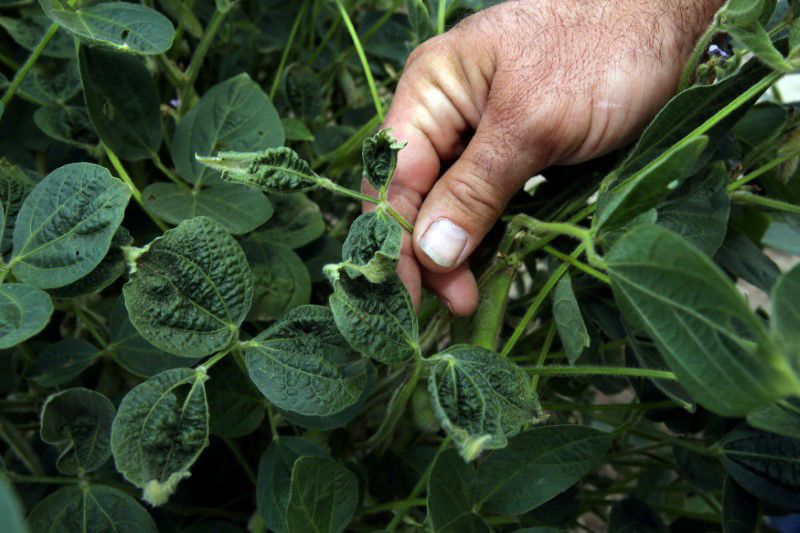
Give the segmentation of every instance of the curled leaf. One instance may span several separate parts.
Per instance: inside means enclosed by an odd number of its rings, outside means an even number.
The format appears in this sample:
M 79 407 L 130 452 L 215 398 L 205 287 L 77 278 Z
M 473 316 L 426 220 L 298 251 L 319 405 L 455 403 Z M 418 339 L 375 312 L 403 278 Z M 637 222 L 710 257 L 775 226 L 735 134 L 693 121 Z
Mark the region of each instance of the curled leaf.
M 313 172 L 309 164 L 290 148 L 280 147 L 267 149 L 261 152 L 252 153 L 232 152 L 222 152 L 214 156 L 205 157 L 197 156 L 197 161 L 213 169 L 222 172 L 222 179 L 234 183 L 241 183 L 262 191 L 275 193 L 298 192 L 315 189 L 323 179 Z

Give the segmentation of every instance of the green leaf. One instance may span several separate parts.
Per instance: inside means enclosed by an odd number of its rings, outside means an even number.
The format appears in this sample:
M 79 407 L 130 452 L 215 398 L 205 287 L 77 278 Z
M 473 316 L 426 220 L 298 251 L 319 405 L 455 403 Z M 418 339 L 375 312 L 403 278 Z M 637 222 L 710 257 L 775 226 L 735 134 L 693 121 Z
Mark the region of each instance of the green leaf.
M 355 275 L 360 274 L 367 278 L 370 282 L 379 283 L 395 272 L 400 256 L 400 251 L 403 235 L 403 229 L 398 222 L 389 216 L 380 206 L 377 210 L 368 212 L 361 215 L 353 222 L 342 248 L 342 253 L 347 271 L 352 271 Z
M 0 521 L 9 533 L 26 533 L 29 531 L 25 523 L 24 511 L 18 495 L 13 486 L 6 477 L 0 474 Z
M 797 391 L 797 380 L 787 362 L 771 344 L 761 321 L 750 310 L 745 300 L 728 279 L 707 257 L 680 237 L 666 229 L 651 225 L 644 225 L 634 228 L 619 239 L 605 258 L 615 297 L 627 319 L 632 323 L 640 325 L 655 342 L 666 362 L 692 397 L 708 409 L 724 416 L 741 416 Z
M 772 334 L 783 348 L 786 356 L 795 368 L 800 368 L 800 264 L 779 277 L 771 293 L 771 326 Z
M 315 140 L 315 136 L 301 120 L 291 117 L 283 117 L 281 120 L 282 126 L 284 130 L 287 141 L 305 141 L 310 142 Z
M 260 426 L 264 418 L 265 411 L 263 398 L 247 377 L 245 369 L 241 367 L 238 361 L 233 355 L 224 359 L 209 370 L 210 378 L 206 386 L 206 391 L 208 399 L 210 420 L 210 431 L 217 435 L 230 438 L 237 438 L 250 434 Z
M 800 511 L 800 464 L 797 459 L 800 454 L 800 440 L 760 431 L 741 424 L 732 432 L 724 438 L 721 444 L 721 459 L 730 476 L 747 491 L 758 496 L 760 500 L 794 511 Z
M 344 531 L 352 518 L 358 504 L 358 481 L 355 475 L 344 466 L 333 460 L 323 457 L 306 456 L 298 458 L 292 471 L 291 486 L 286 514 L 289 533 L 301 533 L 310 531 L 336 533 Z
M 132 252 L 134 266 L 129 282 L 122 288 L 130 319 L 141 335 L 156 347 L 178 356 L 198 358 L 221 350 L 238 337 L 238 330 L 249 310 L 252 299 L 253 283 L 252 274 L 241 247 L 220 224 L 204 217 L 197 217 L 184 222 L 143 248 Z
M 540 407 L 529 376 L 520 368 L 510 361 L 489 350 L 477 346 L 455 345 L 425 361 L 430 367 L 428 387 L 436 417 L 447 433 L 453 438 L 460 453 L 467 462 L 476 459 L 483 450 L 502 448 L 508 444 L 507 437 L 517 434 L 524 424 L 540 422 Z
M 727 190 L 727 171 L 723 164 L 711 166 L 707 173 L 697 175 L 687 180 L 671 195 L 657 206 L 657 224 L 673 231 L 681 235 L 707 255 L 713 256 L 721 246 L 726 235 L 730 210 L 730 201 Z
M 40 107 L 34 112 L 33 119 L 38 128 L 52 139 L 86 150 L 93 150 L 99 141 L 91 123 L 85 107 L 79 106 L 50 105 L 45 107 Z
M 37 64 L 26 76 L 19 88 L 20 93 L 42 105 L 53 104 L 64 105 L 82 89 L 76 60 L 65 63 L 61 62 L 49 64 Z
M 778 50 L 773 43 L 769 34 L 762 24 L 757 21 L 747 25 L 725 25 L 723 29 L 735 39 L 740 42 L 761 61 L 772 69 L 786 73 L 790 73 L 795 69 Z
M 323 416 L 337 413 L 356 403 L 367 384 L 366 361 L 353 351 L 337 329 L 329 310 L 325 307 L 306 305 L 292 310 L 282 319 L 251 341 L 246 352 L 247 369 L 251 379 L 261 392 L 273 403 L 283 409 L 304 415 Z
M 24 341 L 40 332 L 47 324 L 53 311 L 53 305 L 47 293 L 38 289 L 23 284 L 7 283 L 0 285 L 0 349 L 10 348 Z
M 177 224 L 197 216 L 204 216 L 222 224 L 229 233 L 242 234 L 250 232 L 265 223 L 273 215 L 273 206 L 264 195 L 245 186 L 227 183 L 215 183 L 200 189 L 182 187 L 174 183 L 152 183 L 142 191 L 143 204 L 157 216 L 168 223 Z
M 42 440 L 59 448 L 60 454 L 57 463 L 58 470 L 67 475 L 73 475 L 91 472 L 100 469 L 111 456 L 110 440 L 112 423 L 116 412 L 114 405 L 104 396 L 97 392 L 83 388 L 73 388 L 49 396 L 42 409 L 40 435 Z
M 390 129 L 383 129 L 376 134 L 363 140 L 362 155 L 364 176 L 379 193 L 381 199 L 385 199 L 397 164 L 397 153 L 406 146 L 406 142 L 400 141 L 394 138 Z
M 275 214 L 266 224 L 253 235 L 255 239 L 268 241 L 285 245 L 293 249 L 306 245 L 320 237 L 325 233 L 326 226 L 318 205 L 312 201 L 304 194 L 287 194 L 283 195 L 271 195 L 270 199 L 275 208 Z
M 644 501 L 635 497 L 628 497 L 615 503 L 612 508 L 610 513 L 608 525 L 608 530 L 617 533 L 636 533 L 645 531 L 655 533 L 666 533 L 670 531 L 655 511 Z
M 102 485 L 90 485 L 86 484 L 65 487 L 45 497 L 34 507 L 27 519 L 28 526 L 32 532 L 47 531 L 53 533 L 62 533 L 112 531 L 119 533 L 157 533 L 157 526 L 149 514 L 138 502 L 121 490 Z
M 431 22 L 429 10 L 425 0 L 406 0 L 405 4 L 407 14 L 411 28 L 420 41 L 424 40 L 430 37 L 434 34 L 435 30 L 434 24 Z
M 38 7 L 20 8 L 20 18 L 11 18 L 4 15 L 0 20 L 0 26 L 4 28 L 15 42 L 26 50 L 32 52 L 37 47 L 52 24 L 51 20 L 45 16 Z M 42 56 L 64 59 L 74 58 L 74 47 L 73 40 L 67 32 L 57 32 L 53 38 L 44 49 Z
M 292 473 L 295 462 L 302 456 L 326 456 L 326 451 L 313 442 L 297 437 L 282 437 L 272 441 L 260 460 L 258 468 L 256 495 L 258 511 L 268 529 L 281 533 L 285 533 L 288 529 L 286 513 L 289 499 Z
M 714 257 L 715 262 L 734 277 L 743 279 L 767 293 L 771 290 L 781 273 L 779 268 L 747 235 L 731 229 L 726 236 L 721 247 Z
M 638 332 L 631 331 L 629 324 L 625 323 L 626 331 L 628 335 L 626 346 L 630 348 L 631 353 L 640 367 L 656 370 L 662 370 L 668 366 L 652 340 Z M 659 390 L 683 408 L 693 414 L 696 410 L 696 405 L 692 398 L 678 381 L 651 379 L 650 382 Z M 631 366 L 635 366 L 632 362 Z
M 42 387 L 53 387 L 67 383 L 76 378 L 98 358 L 100 354 L 99 350 L 92 344 L 82 338 L 66 338 L 43 349 L 26 371 L 28 378 Z
M 757 21 L 762 15 L 765 5 L 764 0 L 730 0 L 727 5 L 724 11 L 724 16 L 737 24 L 743 25 Z
M 13 237 L 13 258 L 9 265 L 19 280 L 41 288 L 55 288 L 70 284 L 91 272 L 107 254 L 114 235 L 119 227 L 130 197 L 130 191 L 122 182 L 112 177 L 105 167 L 87 163 L 75 163 L 60 167 L 42 180 L 26 198 L 19 211 Z
M 223 151 L 253 151 L 282 146 L 284 142 L 284 135 L 279 116 L 267 94 L 246 74 L 241 74 L 210 88 L 200 100 L 177 124 L 172 143 L 172 156 L 178 172 L 184 179 L 194 184 L 203 184 L 217 181 L 219 172 L 200 163 L 194 156 L 208 156 Z
M 300 64 L 293 64 L 286 69 L 283 90 L 289 108 L 296 117 L 305 121 L 317 119 L 323 112 L 323 85 L 314 72 L 308 66 Z
M 328 264 L 340 262 L 342 258 L 341 250 L 342 246 L 342 242 L 326 233 L 318 239 L 297 250 L 297 252 L 303 260 L 309 273 L 312 283 L 318 283 L 326 280 L 323 270 L 324 266 Z
M 248 319 L 262 321 L 279 319 L 292 309 L 310 302 L 311 292 L 311 283 L 307 269 L 297 254 L 286 246 L 264 240 L 249 239 L 242 242 L 243 249 L 253 271 L 254 283 L 254 298 Z
M 17 215 L 23 202 L 34 187 L 34 183 L 21 169 L 4 158 L 0 158 L 0 206 L 2 210 L 2 226 L 0 230 L 2 237 L 0 241 L 0 254 L 4 256 L 11 251 L 13 243 L 13 233 Z
M 172 355 L 157 348 L 142 337 L 130 321 L 123 297 L 119 297 L 114 306 L 109 320 L 110 342 L 108 349 L 114 353 L 116 362 L 131 373 L 145 377 L 149 377 L 167 370 L 193 364 L 200 359 L 189 359 Z
M 204 371 L 182 368 L 165 371 L 134 387 L 122 400 L 112 427 L 111 444 L 117 470 L 129 481 L 143 490 L 143 499 L 155 507 L 165 503 L 181 480 L 190 476 L 189 469 L 208 444 L 209 426 L 209 415 L 204 384 L 207 378 Z
M 175 32 L 171 22 L 165 17 L 156 11 L 143 5 L 125 2 L 111 2 L 79 7 L 75 9 L 68 7 L 67 3 L 60 0 L 39 0 L 46 15 L 68 32 L 74 35 L 87 45 L 110 47 L 121 51 L 149 55 L 156 55 L 167 51 L 171 47 Z
M 198 39 L 202 38 L 204 33 L 202 24 L 197 18 L 190 7 L 182 0 L 157 0 L 163 11 L 175 19 L 193 36 Z
M 79 50 L 80 71 L 87 112 L 94 128 L 101 141 L 122 159 L 133 161 L 148 159 L 157 155 L 162 139 L 160 100 L 157 87 L 144 63 L 140 58 L 106 49 L 82 46 Z
M 758 410 L 747 415 L 747 423 L 755 428 L 781 435 L 795 439 L 800 439 L 800 401 L 794 398 L 786 400 Z
M 553 314 L 561 341 L 570 364 L 574 364 L 586 348 L 590 346 L 591 340 L 574 293 L 570 276 L 567 274 L 558 281 L 553 292 Z
M 617 192 L 604 193 L 599 200 L 598 213 L 594 222 L 595 228 L 607 231 L 622 225 L 648 210 L 656 206 L 692 174 L 697 161 L 708 145 L 708 137 L 700 137 L 688 142 L 669 157 L 645 171 L 637 173 L 634 178 L 620 186 Z
M 215 156 L 204 157 L 198 156 L 197 161 L 209 168 L 220 172 L 223 180 L 233 183 L 240 183 L 261 191 L 271 193 L 286 193 L 307 191 L 317 188 L 324 179 L 315 173 L 307 162 L 291 149 L 284 147 L 269 148 L 261 152 L 248 153 L 244 152 L 219 152 Z
M 724 533 L 750 533 L 758 530 L 759 514 L 759 510 L 760 504 L 756 497 L 747 492 L 731 478 L 726 478 L 724 484 L 722 496 L 722 524 Z
M 344 271 L 346 264 L 328 265 L 324 270 L 335 290 L 328 301 L 336 324 L 344 337 L 354 348 L 364 356 L 386 364 L 396 364 L 401 363 L 420 354 L 418 322 L 411 300 L 406 288 L 396 274 L 392 274 L 379 284 L 374 284 L 362 277 L 353 279 Z
M 133 239 L 125 227 L 120 226 L 112 239 L 111 246 L 108 252 L 95 269 L 85 276 L 66 286 L 48 291 L 51 296 L 59 298 L 71 297 L 97 293 L 110 285 L 126 272 L 126 261 L 123 249 L 133 244 Z
M 438 458 L 429 478 L 428 491 L 428 508 L 435 531 L 457 531 L 453 526 L 477 508 L 506 515 L 514 515 L 528 512 L 553 499 L 601 464 L 613 440 L 613 435 L 583 426 L 558 425 L 538 427 L 509 440 L 508 448 L 491 452 L 477 468 L 465 463 L 454 451 L 447 451 Z

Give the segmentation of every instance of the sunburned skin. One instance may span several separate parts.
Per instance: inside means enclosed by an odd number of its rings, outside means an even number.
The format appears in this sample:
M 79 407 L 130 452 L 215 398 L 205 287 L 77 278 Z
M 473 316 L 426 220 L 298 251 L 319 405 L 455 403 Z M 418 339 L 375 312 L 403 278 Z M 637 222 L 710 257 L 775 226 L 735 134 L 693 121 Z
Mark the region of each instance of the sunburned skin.
M 511 196 L 543 168 L 557 164 L 575 164 L 601 155 L 630 142 L 673 94 L 683 65 L 700 33 L 704 30 L 723 0 L 621 0 L 556 2 L 552 0 L 520 0 L 503 3 L 469 17 L 445 34 L 429 40 L 411 53 L 385 122 L 397 138 L 409 142 L 401 153 L 389 199 L 405 219 L 416 222 L 413 236 L 405 238 L 398 273 L 418 304 L 423 285 L 434 291 L 456 315 L 470 314 L 477 304 L 477 287 L 467 260 L 504 209 Z M 374 194 L 367 182 L 363 192 Z

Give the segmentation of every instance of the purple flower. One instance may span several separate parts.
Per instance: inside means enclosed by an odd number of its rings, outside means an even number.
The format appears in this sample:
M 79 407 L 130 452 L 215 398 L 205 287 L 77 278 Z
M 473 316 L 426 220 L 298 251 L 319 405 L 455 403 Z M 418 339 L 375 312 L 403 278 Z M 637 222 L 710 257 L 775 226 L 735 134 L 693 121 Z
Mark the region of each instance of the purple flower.
M 715 44 L 711 44 L 708 50 L 709 55 L 719 57 L 723 59 L 726 59 L 730 57 L 728 53 Z
M 176 109 L 179 108 L 180 104 L 180 100 L 178 98 L 174 98 L 170 100 L 169 103 L 172 107 Z

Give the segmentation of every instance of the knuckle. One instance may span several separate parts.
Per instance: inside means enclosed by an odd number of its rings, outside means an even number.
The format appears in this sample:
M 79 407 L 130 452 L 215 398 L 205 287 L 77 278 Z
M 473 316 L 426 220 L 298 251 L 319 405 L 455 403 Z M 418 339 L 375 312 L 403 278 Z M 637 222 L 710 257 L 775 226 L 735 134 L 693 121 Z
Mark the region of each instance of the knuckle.
M 480 225 L 493 221 L 504 208 L 505 202 L 494 185 L 488 181 L 479 170 L 471 165 L 467 165 L 456 174 L 448 178 L 447 183 L 448 193 L 452 196 L 456 205 L 468 219 Z

